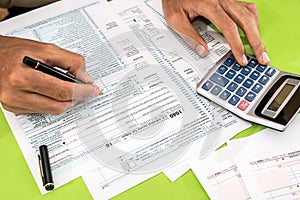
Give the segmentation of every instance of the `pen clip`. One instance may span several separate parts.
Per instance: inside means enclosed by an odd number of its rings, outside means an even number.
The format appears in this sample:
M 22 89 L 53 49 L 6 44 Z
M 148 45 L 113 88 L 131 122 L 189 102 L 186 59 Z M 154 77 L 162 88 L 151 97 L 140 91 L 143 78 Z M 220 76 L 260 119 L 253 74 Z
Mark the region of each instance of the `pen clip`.
M 38 156 L 38 162 L 40 171 L 40 175 L 42 180 L 43 186 L 45 186 L 45 181 L 42 168 L 41 160 L 41 156 L 39 154 Z

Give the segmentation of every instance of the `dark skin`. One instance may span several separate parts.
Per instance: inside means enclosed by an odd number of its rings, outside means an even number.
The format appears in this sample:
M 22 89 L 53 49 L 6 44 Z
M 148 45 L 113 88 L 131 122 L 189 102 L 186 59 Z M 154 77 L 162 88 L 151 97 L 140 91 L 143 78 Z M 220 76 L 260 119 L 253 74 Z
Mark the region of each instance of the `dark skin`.
M 79 101 L 87 98 L 99 95 L 100 91 L 98 87 L 91 84 L 93 79 L 87 74 L 84 63 L 84 59 L 82 56 L 60 48 L 54 45 L 18 38 L 0 36 L 0 56 L 1 60 L 0 70 L 1 74 L 0 79 L 0 100 L 4 109 L 18 114 L 33 113 L 42 113 L 59 114 L 70 108 Z M 43 62 L 50 66 L 59 66 L 68 71 L 68 72 L 84 82 L 86 84 L 77 84 L 61 80 L 54 77 L 33 69 L 22 63 L 22 60 L 25 55 L 34 58 Z
M 238 32 L 238 27 L 242 29 L 256 57 L 261 64 L 268 64 L 270 61 L 268 57 L 264 46 L 259 35 L 259 24 L 257 7 L 254 3 L 242 2 L 234 0 L 162 0 L 164 14 L 167 21 L 171 28 L 181 35 L 188 45 L 198 53 L 200 57 L 205 57 L 209 50 L 206 43 L 196 30 L 192 26 L 190 22 L 199 16 L 205 17 L 209 20 L 221 31 L 228 42 L 235 57 L 239 64 L 243 66 L 247 65 L 247 60 L 244 47 Z

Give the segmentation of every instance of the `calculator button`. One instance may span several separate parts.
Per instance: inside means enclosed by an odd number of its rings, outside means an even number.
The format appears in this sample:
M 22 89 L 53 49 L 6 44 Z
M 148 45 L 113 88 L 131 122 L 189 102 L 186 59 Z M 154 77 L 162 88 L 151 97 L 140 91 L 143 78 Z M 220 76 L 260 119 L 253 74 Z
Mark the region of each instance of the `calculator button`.
M 230 59 L 235 60 L 235 58 L 233 54 L 231 54 L 229 58 L 232 58 Z
M 228 85 L 227 89 L 232 92 L 239 86 L 235 83 L 233 82 L 232 82 Z
M 246 86 L 244 87 L 249 88 L 253 85 L 254 81 L 253 80 L 248 78 L 248 79 L 245 80 L 243 84 L 243 86 Z
M 217 86 L 213 87 L 213 89 L 211 91 L 212 94 L 217 95 L 221 92 L 222 88 L 218 86 Z
M 264 75 L 257 81 L 260 83 L 264 85 L 269 81 L 269 77 L 268 77 Z
M 206 81 L 202 86 L 203 89 L 208 91 L 213 85 L 214 84 L 209 81 Z
M 254 85 L 252 89 L 252 91 L 257 92 L 255 93 L 259 93 L 262 89 L 263 88 L 262 85 L 261 85 L 257 83 L 257 84 Z
M 257 64 L 258 63 L 256 59 L 252 59 L 248 62 L 248 66 L 252 67 L 253 69 Z
M 265 73 L 267 75 L 270 77 L 271 77 L 275 74 L 276 70 L 275 69 L 270 67 L 270 69 L 269 67 Z
M 250 102 L 252 102 L 256 96 L 256 94 L 250 91 L 251 92 L 247 92 L 249 93 L 245 96 L 245 99 L 249 101 Z
M 221 74 L 224 74 L 226 72 L 228 68 L 226 66 L 222 65 L 218 68 L 217 72 Z
M 223 87 L 227 85 L 226 84 L 230 81 L 224 77 L 219 75 L 215 73 L 210 77 L 210 79 L 211 81 Z
M 237 90 L 236 94 L 240 96 L 241 97 L 246 93 L 247 89 L 243 87 L 241 87 Z
M 230 58 L 227 58 L 224 62 L 225 65 L 227 66 L 231 66 L 234 62 L 234 60 Z
M 220 96 L 219 97 L 224 100 L 227 100 L 228 98 L 231 94 L 229 91 L 225 90 L 220 94 Z
M 230 79 L 232 79 L 236 74 L 237 73 L 233 70 L 229 70 L 226 74 L 225 76 Z
M 256 69 L 260 72 L 264 72 L 267 66 L 265 65 L 261 65 L 259 64 Z
M 235 82 L 240 83 L 244 80 L 245 76 L 244 76 L 240 74 L 238 74 L 234 80 Z
M 251 73 L 250 78 L 252 78 L 254 80 L 259 79 L 257 78 L 261 75 L 260 74 L 259 72 L 255 70 L 256 71 L 252 72 L 252 75 Z
M 237 63 L 235 63 L 232 68 L 237 71 L 239 71 L 241 68 L 241 66 Z
M 229 101 L 228 102 L 233 105 L 235 105 L 239 102 L 240 98 L 238 96 L 234 95 L 229 99 Z
M 241 110 L 243 111 L 247 109 L 246 108 L 249 106 L 249 102 L 245 100 L 242 100 L 238 105 L 237 107 Z
M 241 72 L 242 74 L 247 75 L 251 72 L 251 68 L 247 66 L 245 68 L 244 66 Z

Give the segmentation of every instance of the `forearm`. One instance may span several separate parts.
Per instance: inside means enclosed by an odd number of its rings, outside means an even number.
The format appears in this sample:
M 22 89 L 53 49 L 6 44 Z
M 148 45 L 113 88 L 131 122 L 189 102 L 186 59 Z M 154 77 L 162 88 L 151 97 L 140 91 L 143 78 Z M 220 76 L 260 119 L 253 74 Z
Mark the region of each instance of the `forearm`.
M 8 8 L 14 6 L 19 7 L 23 7 L 32 8 L 42 6 L 56 1 L 58 0 L 0 0 L 0 7 Z

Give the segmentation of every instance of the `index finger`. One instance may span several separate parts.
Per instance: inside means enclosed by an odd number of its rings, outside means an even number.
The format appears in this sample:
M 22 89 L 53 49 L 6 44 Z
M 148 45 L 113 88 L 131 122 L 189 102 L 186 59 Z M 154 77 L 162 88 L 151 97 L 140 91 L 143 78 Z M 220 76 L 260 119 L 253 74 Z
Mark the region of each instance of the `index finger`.
M 20 89 L 27 91 L 32 92 L 46 96 L 54 99 L 59 101 L 82 100 L 87 98 L 96 96 L 100 94 L 100 90 L 98 86 L 90 84 L 78 84 L 66 81 L 61 80 L 57 78 L 44 73 L 33 69 L 28 67 L 24 71 L 25 73 L 21 76 L 23 76 L 21 80 L 20 79 L 18 84 Z
M 207 19 L 208 19 L 221 31 L 228 42 L 235 57 L 239 64 L 243 66 L 247 65 L 248 63 L 245 53 L 244 46 L 240 37 L 236 23 L 234 22 L 222 8 L 221 6 L 216 6 L 213 11 L 208 13 Z
M 90 83 L 93 81 L 86 71 L 85 62 L 85 61 L 84 57 L 80 55 L 75 53 L 61 48 L 53 44 L 47 43 L 40 43 L 38 47 L 40 49 L 31 56 L 50 66 L 56 66 L 68 71 L 68 72 L 82 81 L 86 83 Z
M 266 53 L 265 47 L 264 46 L 261 40 L 258 28 L 259 26 L 258 22 L 259 23 L 257 15 L 257 12 L 254 11 L 255 9 L 244 3 L 238 2 L 233 3 L 233 1 L 229 1 L 225 0 L 227 1 L 221 1 L 221 5 L 225 10 L 238 25 L 243 31 L 246 37 L 248 42 L 252 49 L 256 57 L 261 64 L 268 64 L 270 61 Z

